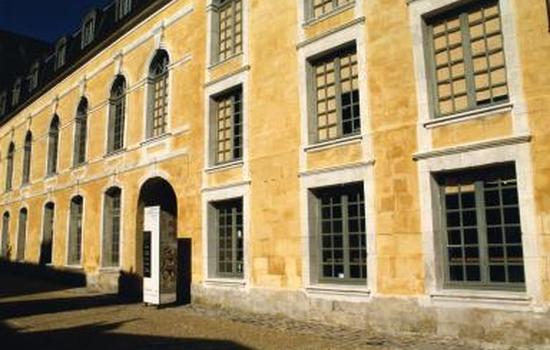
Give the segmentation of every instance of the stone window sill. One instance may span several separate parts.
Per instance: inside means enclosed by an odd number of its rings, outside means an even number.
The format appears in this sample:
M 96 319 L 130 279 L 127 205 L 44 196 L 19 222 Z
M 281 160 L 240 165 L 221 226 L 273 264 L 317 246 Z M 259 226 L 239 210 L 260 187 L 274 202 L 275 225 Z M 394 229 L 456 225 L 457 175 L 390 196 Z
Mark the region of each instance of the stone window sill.
M 371 295 L 370 289 L 365 285 L 347 285 L 325 284 L 315 284 L 315 285 L 306 286 L 305 290 L 308 295 L 314 296 L 334 298 L 342 297 L 343 298 L 348 298 L 352 297 L 364 299 L 369 299 Z
M 210 278 L 212 279 L 208 279 L 204 282 L 206 286 L 220 287 L 231 288 L 242 288 L 246 286 L 246 282 L 242 279 L 219 278 Z
M 106 273 L 113 274 L 120 273 L 121 271 L 120 267 L 101 267 L 97 270 L 101 273 Z
M 318 17 L 312 17 L 308 19 L 307 19 L 302 23 L 302 27 L 305 27 L 312 26 L 327 19 L 338 15 L 339 14 L 348 10 L 355 7 L 355 1 L 350 2 L 350 3 L 340 6 L 337 8 L 333 10 Z
M 207 168 L 205 168 L 205 172 L 208 174 L 236 168 L 242 167 L 244 164 L 243 160 L 235 160 L 237 161 L 232 161 L 216 165 L 211 166 Z
M 482 108 L 480 108 L 450 115 L 448 116 L 436 118 L 422 123 L 425 128 L 429 129 L 451 124 L 458 123 L 469 120 L 476 119 L 506 112 L 513 110 L 513 103 L 505 103 Z
M 441 290 L 430 294 L 430 300 L 432 304 L 436 306 L 459 307 L 471 307 L 491 309 L 520 310 L 530 309 L 532 302 L 532 298 L 523 292 L 503 291 L 464 290 L 463 290 Z
M 243 56 L 243 52 L 242 51 L 238 53 L 236 53 L 220 61 L 217 61 L 213 63 L 208 66 L 208 70 L 212 70 L 216 68 L 225 64 L 234 59 L 236 59 L 241 56 Z
M 152 137 L 151 137 L 141 142 L 140 145 L 145 147 L 159 143 L 168 139 L 172 134 L 168 132 L 161 135 Z
M 337 147 L 362 142 L 363 137 L 360 133 L 356 135 L 348 136 L 326 141 L 321 142 L 309 145 L 303 147 L 303 152 L 315 152 Z
M 104 157 L 105 159 L 110 158 L 116 158 L 120 156 L 126 152 L 128 150 L 125 148 L 126 147 L 111 151 L 105 154 Z

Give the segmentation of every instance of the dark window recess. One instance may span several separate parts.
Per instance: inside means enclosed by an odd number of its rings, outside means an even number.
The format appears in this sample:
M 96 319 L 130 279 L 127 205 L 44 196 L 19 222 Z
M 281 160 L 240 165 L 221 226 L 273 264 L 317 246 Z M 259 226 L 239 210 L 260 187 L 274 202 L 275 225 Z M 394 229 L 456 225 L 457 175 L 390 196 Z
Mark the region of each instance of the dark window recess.
M 365 209 L 363 183 L 357 183 L 320 189 L 314 191 L 317 201 L 317 225 L 319 229 L 317 233 L 319 264 L 320 271 L 319 276 L 319 282 L 366 282 L 367 272 L 367 263 Z
M 360 133 L 361 128 L 360 115 L 358 68 L 356 49 L 354 45 L 350 48 L 342 49 L 311 62 L 311 76 L 313 88 L 313 95 L 312 102 L 315 113 L 314 124 L 316 126 L 313 139 L 317 141 L 325 141 L 341 137 Z
M 439 176 L 443 210 L 444 254 L 446 258 L 446 281 L 448 285 L 487 288 L 523 288 L 525 283 L 521 227 L 516 176 L 513 164 L 474 171 L 451 173 Z
M 214 126 L 216 138 L 215 151 L 215 161 L 217 164 L 242 159 L 242 91 L 240 88 L 229 93 L 219 96 L 215 98 L 215 115 Z
M 243 225 L 242 199 L 238 199 L 214 203 L 216 211 L 217 235 L 217 271 L 219 276 L 224 277 L 234 277 L 239 278 L 243 277 L 244 272 L 243 249 L 244 236 Z
M 429 53 L 428 65 L 435 116 L 442 116 L 509 101 L 504 48 L 504 43 L 499 5 L 497 0 L 490 1 L 478 1 L 466 6 L 438 16 L 427 21 L 427 36 L 426 47 Z

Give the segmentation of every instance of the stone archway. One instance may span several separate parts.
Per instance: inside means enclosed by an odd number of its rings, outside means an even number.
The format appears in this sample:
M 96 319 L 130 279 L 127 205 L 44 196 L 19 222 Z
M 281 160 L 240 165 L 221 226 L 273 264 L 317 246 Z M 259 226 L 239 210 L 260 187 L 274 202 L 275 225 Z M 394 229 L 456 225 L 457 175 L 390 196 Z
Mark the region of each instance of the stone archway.
M 143 278 L 143 296 L 145 301 L 153 288 L 147 287 L 150 280 L 158 277 L 158 290 L 159 304 L 164 304 L 176 302 L 178 290 L 178 270 L 180 262 L 178 251 L 177 224 L 178 207 L 175 191 L 168 181 L 158 176 L 147 180 L 141 187 L 138 200 L 136 246 L 137 273 Z M 153 244 L 156 233 L 159 241 Z

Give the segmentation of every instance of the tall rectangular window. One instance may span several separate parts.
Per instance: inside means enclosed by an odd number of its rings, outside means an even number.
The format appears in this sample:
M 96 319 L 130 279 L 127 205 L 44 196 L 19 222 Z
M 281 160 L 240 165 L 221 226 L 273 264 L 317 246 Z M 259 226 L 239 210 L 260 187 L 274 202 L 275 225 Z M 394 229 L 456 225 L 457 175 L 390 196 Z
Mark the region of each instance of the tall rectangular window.
M 218 33 L 217 42 L 217 61 L 222 61 L 232 56 L 241 52 L 243 48 L 242 23 L 242 0 L 218 0 L 217 3 L 218 6 L 217 11 L 218 24 L 217 29 Z
M 509 101 L 506 72 L 503 36 L 498 0 L 490 1 L 477 1 L 472 4 L 438 16 L 427 21 L 427 47 L 429 54 L 429 68 L 435 116 L 442 116 Z
M 1 256 L 7 259 L 9 258 L 10 251 L 9 236 L 9 232 L 10 216 L 8 212 L 3 213 L 2 224 L 1 247 L 0 256 Z
M 27 233 L 27 209 L 24 208 L 20 210 L 19 217 L 18 231 L 17 244 L 16 259 L 19 261 L 23 261 L 25 258 L 26 235 Z
M 243 248 L 244 242 L 243 219 L 243 204 L 242 199 L 233 199 L 224 201 L 216 202 L 212 205 L 215 214 L 213 220 L 214 231 L 212 237 L 216 247 L 216 270 L 218 277 L 242 278 L 244 273 L 244 267 Z
M 131 10 L 132 4 L 132 0 L 117 0 L 116 5 L 116 16 L 117 20 L 119 20 L 126 16 Z
M 215 117 L 213 126 L 215 138 L 215 162 L 216 164 L 242 159 L 242 90 L 239 86 L 239 88 L 214 98 L 213 102 L 215 107 L 214 110 Z
M 354 2 L 356 0 L 306 0 L 308 4 L 309 8 L 308 9 L 310 14 L 309 17 L 312 18 L 318 18 L 330 13 L 343 6 Z
M 77 166 L 83 164 L 86 159 L 87 128 L 87 123 L 88 103 L 86 99 L 82 98 L 78 108 L 77 115 L 75 119 L 75 128 L 74 145 L 73 166 Z
M 82 48 L 84 48 L 88 45 L 94 40 L 95 28 L 95 18 L 92 16 L 85 21 L 82 27 L 82 34 L 81 32 L 82 37 L 81 40 Z
M 119 266 L 121 223 L 121 192 L 120 188 L 115 187 L 108 190 L 105 195 L 104 206 L 104 217 L 103 240 L 103 248 L 102 252 L 103 266 L 108 267 L 117 267 Z
M 6 113 L 7 101 L 7 95 L 5 92 L 1 92 L 3 93 L 0 93 L 0 116 L 5 114 Z
M 506 165 L 473 171 L 455 172 L 438 175 L 442 210 L 443 254 L 445 258 L 445 280 L 448 286 L 498 289 L 503 288 L 524 288 L 525 279 L 519 204 L 515 169 L 513 165 Z
M 8 151 L 6 163 L 6 172 L 5 189 L 6 191 L 10 191 L 12 189 L 13 181 L 14 158 L 15 154 L 15 147 L 13 143 L 10 143 L 10 145 Z
M 54 223 L 55 207 L 54 203 L 50 202 L 45 205 L 44 210 L 42 239 L 40 257 L 40 264 L 52 264 L 52 254 L 54 231 Z
M 25 140 L 24 149 L 23 162 L 23 166 L 22 183 L 25 184 L 29 183 L 30 179 L 31 164 L 32 150 L 32 133 L 28 130 Z
M 349 184 L 318 189 L 314 190 L 313 194 L 315 198 L 314 212 L 317 230 L 315 237 L 315 248 L 319 272 L 318 277 L 319 282 L 348 283 L 366 283 L 367 271 L 366 230 L 364 192 L 362 183 Z
M 314 128 L 312 139 L 320 142 L 360 133 L 361 128 L 360 115 L 358 69 L 357 55 L 355 46 L 341 50 L 311 61 L 311 77 L 313 88 L 313 109 L 316 115 L 313 122 Z
M 76 196 L 71 200 L 70 207 L 70 215 L 69 236 L 68 265 L 81 265 L 82 237 L 83 213 L 83 198 L 80 196 Z

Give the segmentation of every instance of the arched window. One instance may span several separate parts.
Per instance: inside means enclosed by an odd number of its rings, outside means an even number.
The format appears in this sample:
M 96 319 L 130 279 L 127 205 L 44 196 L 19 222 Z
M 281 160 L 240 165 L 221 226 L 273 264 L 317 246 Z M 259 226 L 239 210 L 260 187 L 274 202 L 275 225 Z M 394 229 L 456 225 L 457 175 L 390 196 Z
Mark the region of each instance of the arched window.
M 7 155 L 6 176 L 5 189 L 6 191 L 10 191 L 12 189 L 13 173 L 14 157 L 15 149 L 14 142 L 10 143 Z
M 9 258 L 9 232 L 10 216 L 9 212 L 5 212 L 3 215 L 2 224 L 2 230 L 0 251 L 0 255 L 4 258 Z
M 79 104 L 75 121 L 74 146 L 73 162 L 73 166 L 77 166 L 85 162 L 86 158 L 87 127 L 88 102 L 87 102 L 86 98 L 82 98 Z
M 102 265 L 105 267 L 118 267 L 120 260 L 120 245 L 121 223 L 121 189 L 117 187 L 112 187 L 105 193 L 104 204 L 104 221 L 103 234 Z
M 25 247 L 26 243 L 27 223 L 27 208 L 21 208 L 19 215 L 18 231 L 17 242 L 17 249 L 16 260 L 21 261 L 25 260 Z
M 55 114 L 50 124 L 48 139 L 48 147 L 47 170 L 47 175 L 49 176 L 55 174 L 57 171 L 58 156 L 59 136 L 59 123 L 60 125 L 59 117 Z
M 68 257 L 67 261 L 69 265 L 81 265 L 82 247 L 82 239 L 83 217 L 83 206 L 84 204 L 82 196 L 76 196 L 71 200 L 70 207 L 70 217 L 69 232 L 68 253 Z
M 115 80 L 111 89 L 110 98 L 110 105 L 108 129 L 108 153 L 114 152 L 123 148 L 124 144 L 125 111 L 126 87 L 126 79 L 120 74 Z
M 32 135 L 31 131 L 28 131 L 26 136 L 25 139 L 24 147 L 23 164 L 23 168 L 22 181 L 24 184 L 29 183 L 30 179 L 31 164 L 32 146 Z
M 168 83 L 169 71 L 168 73 L 169 60 L 168 53 L 164 50 L 158 50 L 151 63 L 149 71 L 148 84 L 148 100 L 147 123 L 147 137 L 150 138 L 160 136 L 166 132 L 166 121 L 168 105 Z
M 54 232 L 54 226 L 55 206 L 53 202 L 49 202 L 44 206 L 43 227 L 43 233 L 41 246 L 40 261 L 41 264 L 52 264 L 52 252 Z

